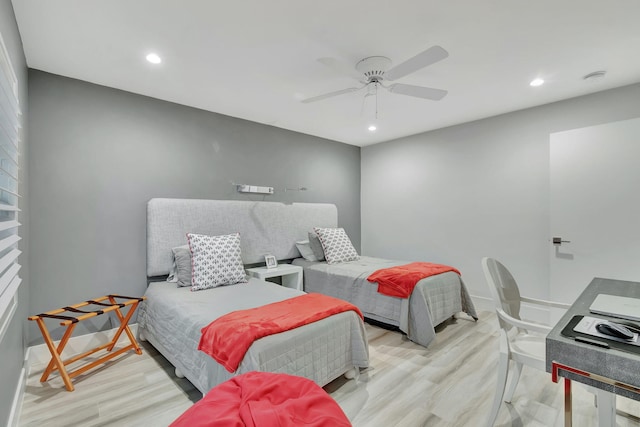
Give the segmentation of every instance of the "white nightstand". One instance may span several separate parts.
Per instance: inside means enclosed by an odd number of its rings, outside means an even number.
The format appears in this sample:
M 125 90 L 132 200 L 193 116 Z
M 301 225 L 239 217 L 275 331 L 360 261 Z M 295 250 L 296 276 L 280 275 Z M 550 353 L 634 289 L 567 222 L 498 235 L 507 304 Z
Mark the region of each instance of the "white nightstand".
M 282 286 L 299 290 L 302 290 L 303 276 L 303 268 L 299 266 L 288 264 L 282 264 L 274 268 L 258 267 L 246 269 L 247 274 L 255 278 L 263 279 L 281 276 L 282 278 Z

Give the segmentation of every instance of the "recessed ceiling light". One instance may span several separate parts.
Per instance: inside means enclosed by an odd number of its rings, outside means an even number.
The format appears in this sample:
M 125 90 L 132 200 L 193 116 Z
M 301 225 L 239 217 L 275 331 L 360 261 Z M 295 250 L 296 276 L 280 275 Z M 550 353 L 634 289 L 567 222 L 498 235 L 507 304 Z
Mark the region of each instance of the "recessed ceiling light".
M 368 128 L 369 131 L 373 132 L 377 130 L 377 127 L 374 125 L 370 125 Z
M 146 56 L 146 60 L 151 63 L 154 64 L 158 64 L 162 62 L 161 58 L 155 53 L 150 53 Z
M 540 85 L 544 84 L 544 80 L 540 78 L 536 78 L 530 82 L 530 86 L 535 87 L 542 86 Z

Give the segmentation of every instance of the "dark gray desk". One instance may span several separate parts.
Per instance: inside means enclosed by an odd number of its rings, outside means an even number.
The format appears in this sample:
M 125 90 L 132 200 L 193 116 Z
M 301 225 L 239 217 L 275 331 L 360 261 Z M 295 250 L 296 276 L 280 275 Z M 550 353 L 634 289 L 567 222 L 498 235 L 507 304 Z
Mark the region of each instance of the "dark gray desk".
M 589 377 L 561 368 L 557 370 L 558 375 L 566 379 L 565 386 L 565 411 L 569 413 L 565 420 L 565 425 L 570 425 L 571 408 L 570 381 L 577 381 L 613 393 L 631 398 L 640 401 L 640 355 L 633 353 L 615 349 L 607 349 L 588 344 L 577 342 L 571 338 L 563 336 L 561 332 L 574 316 L 579 315 L 607 318 L 589 312 L 589 308 L 596 296 L 602 293 L 629 297 L 640 298 L 640 283 L 599 278 L 594 278 L 584 291 L 546 337 L 546 371 L 553 374 L 553 362 L 591 375 Z

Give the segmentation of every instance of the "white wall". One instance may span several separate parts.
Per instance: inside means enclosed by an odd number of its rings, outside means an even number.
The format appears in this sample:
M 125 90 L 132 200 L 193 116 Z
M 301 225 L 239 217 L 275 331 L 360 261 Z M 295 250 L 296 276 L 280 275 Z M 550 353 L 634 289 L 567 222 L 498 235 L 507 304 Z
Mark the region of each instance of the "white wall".
M 30 313 L 37 313 L 107 294 L 142 295 L 146 289 L 145 244 L 146 202 L 152 197 L 170 197 L 290 202 L 319 202 L 337 204 L 339 221 L 359 248 L 360 210 L 358 196 L 360 189 L 360 148 L 353 146 L 184 106 L 31 69 L 28 74 L 30 195 L 31 217 L 30 256 L 31 264 Z M 108 317 L 100 316 L 77 325 L 73 336 L 113 328 Z M 275 187 L 275 194 L 267 196 L 238 193 L 232 182 Z M 29 344 L 42 343 L 41 333 L 30 321 Z M 60 338 L 65 328 L 56 326 L 49 331 L 55 340 Z M 285 192 L 284 188 L 304 187 L 309 191 Z
M 361 152 L 361 177 L 362 254 L 395 259 L 432 261 L 453 265 L 460 269 L 471 294 L 483 298 L 490 298 L 480 264 L 482 256 L 496 257 L 508 266 L 518 281 L 524 296 L 549 298 L 549 135 L 555 132 L 632 118 L 640 117 L 640 84 L 620 88 L 451 127 L 363 148 Z

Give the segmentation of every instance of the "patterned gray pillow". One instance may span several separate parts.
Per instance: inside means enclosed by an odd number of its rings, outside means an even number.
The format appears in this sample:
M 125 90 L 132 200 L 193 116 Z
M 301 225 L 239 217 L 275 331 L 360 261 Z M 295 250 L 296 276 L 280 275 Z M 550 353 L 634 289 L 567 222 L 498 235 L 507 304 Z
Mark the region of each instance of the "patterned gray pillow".
M 196 291 L 224 285 L 229 285 L 247 282 L 244 267 L 242 262 L 240 244 L 240 233 L 220 236 L 211 236 L 188 233 L 187 237 L 192 258 L 192 291 Z
M 345 231 L 343 228 L 313 228 L 318 237 L 322 246 L 328 264 L 333 264 L 337 263 L 357 260 L 360 258 Z
M 316 233 L 314 232 L 308 232 L 308 238 L 310 247 L 318 261 L 325 261 L 325 256 L 324 251 L 321 243 Z

